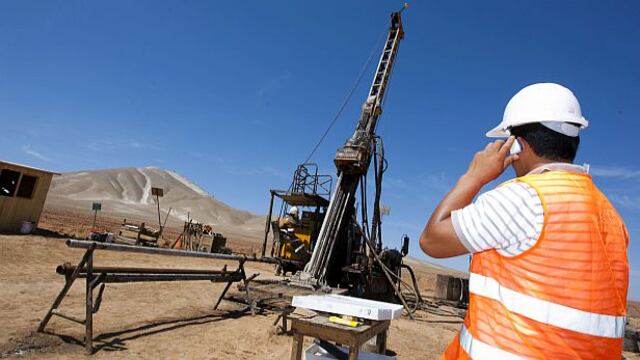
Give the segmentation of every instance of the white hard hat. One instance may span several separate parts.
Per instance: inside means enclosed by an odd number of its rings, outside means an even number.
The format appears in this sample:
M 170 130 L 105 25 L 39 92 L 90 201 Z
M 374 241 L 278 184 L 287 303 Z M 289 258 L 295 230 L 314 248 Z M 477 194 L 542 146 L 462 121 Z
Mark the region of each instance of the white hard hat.
M 294 206 L 290 208 L 288 214 L 291 215 L 298 215 L 298 208 L 295 206 Z
M 553 83 L 538 83 L 527 86 L 514 95 L 508 103 L 505 109 L 502 121 L 498 126 L 486 133 L 487 137 L 506 137 L 510 135 L 509 128 L 531 123 L 540 123 L 557 132 L 574 137 L 578 135 L 578 129 L 588 127 L 588 122 L 582 115 L 580 105 L 574 94 L 566 87 Z

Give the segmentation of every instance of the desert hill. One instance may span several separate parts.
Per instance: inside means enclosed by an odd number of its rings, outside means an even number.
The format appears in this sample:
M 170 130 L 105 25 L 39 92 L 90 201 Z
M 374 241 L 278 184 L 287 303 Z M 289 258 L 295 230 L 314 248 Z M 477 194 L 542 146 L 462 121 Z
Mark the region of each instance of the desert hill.
M 47 208 L 53 208 L 88 212 L 93 202 L 102 202 L 102 214 L 126 218 L 127 216 L 140 219 L 157 220 L 157 211 L 154 198 L 151 194 L 151 187 L 162 187 L 165 195 L 160 199 L 163 220 L 169 208 L 172 208 L 168 223 L 178 225 L 187 219 L 188 215 L 195 221 L 239 228 L 249 232 L 259 231 L 263 226 L 264 217 L 234 208 L 214 198 L 201 188 L 179 174 L 172 171 L 151 167 L 143 168 L 124 168 L 64 173 L 54 178 L 46 202 Z

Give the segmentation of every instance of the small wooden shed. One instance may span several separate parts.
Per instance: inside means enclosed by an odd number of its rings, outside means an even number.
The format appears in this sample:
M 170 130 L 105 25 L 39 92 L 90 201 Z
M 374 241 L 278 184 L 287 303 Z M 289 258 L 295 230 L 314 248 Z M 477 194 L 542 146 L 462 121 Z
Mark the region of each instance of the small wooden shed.
M 51 182 L 53 176 L 58 174 L 53 172 L 0 160 L 0 232 L 18 232 L 23 222 L 28 221 L 32 222 L 37 226 L 49 189 Z

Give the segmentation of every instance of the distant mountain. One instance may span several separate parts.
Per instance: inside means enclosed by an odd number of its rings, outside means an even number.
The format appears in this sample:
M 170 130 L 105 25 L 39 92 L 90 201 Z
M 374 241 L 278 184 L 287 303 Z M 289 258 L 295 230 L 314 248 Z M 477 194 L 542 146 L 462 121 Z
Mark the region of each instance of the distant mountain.
M 234 208 L 214 198 L 201 188 L 182 176 L 174 172 L 152 167 L 144 168 L 124 168 L 67 173 L 54 177 L 46 203 L 47 207 L 86 211 L 90 211 L 92 202 L 102 202 L 102 213 L 116 216 L 125 217 L 129 216 L 140 219 L 157 220 L 157 211 L 155 199 L 151 194 L 151 187 L 159 187 L 163 189 L 164 195 L 160 200 L 163 220 L 170 206 L 172 210 L 169 222 L 175 224 L 182 223 L 189 216 L 196 221 L 205 223 L 238 227 L 248 231 L 257 230 L 264 226 L 264 217 Z

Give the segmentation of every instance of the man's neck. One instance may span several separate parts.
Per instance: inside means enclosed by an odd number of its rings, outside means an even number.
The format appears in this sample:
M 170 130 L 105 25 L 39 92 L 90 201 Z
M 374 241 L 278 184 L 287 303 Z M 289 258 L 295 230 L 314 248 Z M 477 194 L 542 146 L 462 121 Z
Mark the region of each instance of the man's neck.
M 539 158 L 530 166 L 529 166 L 525 173 L 528 173 L 532 171 L 548 164 L 557 163 L 572 164 L 572 162 L 570 161 L 556 160 L 551 160 L 543 158 Z
M 533 169 L 529 171 L 526 175 L 535 174 L 540 174 L 549 171 L 555 171 L 570 172 L 584 174 L 588 174 L 589 170 L 589 166 L 587 164 L 583 165 L 577 165 L 570 162 L 546 162 Z

